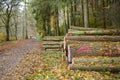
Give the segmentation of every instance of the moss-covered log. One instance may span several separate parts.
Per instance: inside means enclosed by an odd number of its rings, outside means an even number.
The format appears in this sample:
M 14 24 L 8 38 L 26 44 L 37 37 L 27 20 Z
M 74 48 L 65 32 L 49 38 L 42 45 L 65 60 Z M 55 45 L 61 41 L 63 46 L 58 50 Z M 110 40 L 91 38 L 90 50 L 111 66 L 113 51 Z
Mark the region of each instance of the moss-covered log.
M 44 50 L 52 49 L 50 50 L 54 49 L 58 49 L 61 50 L 61 46 L 59 45 L 51 45 L 53 46 L 49 45 L 45 45 L 43 46 Z
M 46 36 L 41 40 L 46 41 L 63 41 L 63 36 Z
M 81 65 L 77 64 L 69 64 L 68 69 L 71 70 L 78 70 L 91 71 L 106 71 L 115 72 L 119 72 L 120 70 L 120 64 L 113 65 L 109 64 L 97 65 L 83 65 L 79 64 Z
M 102 29 L 104 30 L 100 29 L 102 30 L 99 29 L 97 30 L 83 31 L 74 30 L 70 31 L 69 29 L 68 34 L 69 34 L 73 36 L 78 35 L 120 35 L 120 31 L 118 30 L 111 29 L 107 30 Z
M 68 62 L 72 62 L 72 58 L 74 57 L 85 56 L 120 56 L 120 42 L 83 42 L 79 44 L 71 44 L 67 45 L 66 51 L 67 51 Z
M 120 41 L 120 36 L 66 36 L 65 38 L 66 42 L 67 40 L 80 41 L 110 41 L 115 42 Z
M 92 43 L 94 44 L 90 43 L 86 44 L 87 43 L 83 44 L 84 43 L 78 44 L 72 44 L 68 45 L 70 46 L 70 51 L 73 55 L 74 56 L 120 56 L 120 44 L 116 42 L 117 43 L 111 43 L 109 42 L 105 44 L 103 43 Z
M 74 26 L 70 26 L 70 29 L 68 30 L 74 30 L 81 31 L 85 31 L 98 30 L 109 30 L 107 31 L 111 30 L 120 31 L 119 29 L 115 29 L 107 28 L 108 29 L 100 28 L 90 28 L 80 27 Z
M 45 45 L 61 45 L 63 43 L 59 41 L 42 41 L 42 44 Z
M 90 62 L 95 63 L 99 62 L 102 63 L 111 63 L 112 64 L 113 63 L 120 62 L 120 57 L 86 57 L 88 58 L 84 57 L 79 57 L 81 58 L 73 58 L 72 62 L 73 64 L 86 63 L 92 63 Z
M 90 31 L 88 30 L 94 30 L 103 29 L 101 28 L 90 28 L 80 27 L 74 26 L 70 26 L 70 29 L 77 30 L 84 30 L 82 31 L 86 30 Z

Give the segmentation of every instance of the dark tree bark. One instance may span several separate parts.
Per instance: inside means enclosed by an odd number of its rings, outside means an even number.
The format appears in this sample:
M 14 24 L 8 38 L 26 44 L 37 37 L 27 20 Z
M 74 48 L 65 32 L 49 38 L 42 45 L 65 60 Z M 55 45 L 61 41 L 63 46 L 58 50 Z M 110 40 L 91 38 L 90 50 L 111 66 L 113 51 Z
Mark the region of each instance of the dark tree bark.
M 83 22 L 82 26 L 84 26 L 84 11 L 83 0 L 81 0 L 82 8 L 82 22 Z
M 88 66 L 84 65 L 74 64 L 70 64 L 68 67 L 69 70 L 83 70 L 87 71 L 85 70 L 92 71 L 106 71 L 115 72 L 119 72 L 120 70 L 120 65 L 117 64 L 112 66 L 110 64 L 102 65 L 86 65 Z
M 74 12 L 73 1 L 71 1 L 71 25 L 74 25 L 74 13 L 73 15 Z
M 102 11 L 103 23 L 103 27 L 106 28 L 106 20 L 105 7 L 105 2 L 106 1 L 102 0 Z
M 60 32 L 59 25 L 59 18 L 58 7 L 56 5 L 56 12 L 55 10 L 56 16 L 56 21 L 55 19 L 56 23 L 56 31 L 57 31 L 56 35 L 59 36 L 60 36 Z
M 87 4 L 87 0 L 83 0 L 84 12 L 84 26 L 85 28 L 89 27 L 89 23 L 88 16 L 88 9 Z
M 67 33 L 70 26 L 69 15 L 69 6 L 67 2 Z
M 64 29 L 64 36 L 67 32 L 67 28 L 66 21 L 66 15 L 65 17 L 66 12 L 65 7 L 63 11 L 64 11 L 64 27 L 63 25 Z M 67 13 L 67 15 L 68 15 L 68 14 Z
M 15 23 L 15 39 L 17 40 L 18 39 L 17 34 L 18 31 L 17 31 L 18 19 L 17 21 L 18 18 L 16 16 L 17 19 L 14 19 Z
M 115 42 L 120 41 L 120 36 L 66 36 L 65 39 L 67 40 L 80 41 L 108 41 Z

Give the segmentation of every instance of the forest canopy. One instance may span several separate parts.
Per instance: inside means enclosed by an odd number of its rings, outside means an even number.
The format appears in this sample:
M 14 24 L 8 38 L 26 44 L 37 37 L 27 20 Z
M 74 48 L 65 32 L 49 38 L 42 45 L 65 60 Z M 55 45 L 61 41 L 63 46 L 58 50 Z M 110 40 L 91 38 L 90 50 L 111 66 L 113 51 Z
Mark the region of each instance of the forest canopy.
M 33 11 L 32 12 L 35 16 L 35 18 L 37 22 L 36 27 L 37 25 L 40 34 L 49 35 L 62 35 L 63 33 L 65 34 L 68 30 L 69 26 L 74 26 L 87 27 L 104 28 L 119 28 L 120 26 L 120 7 L 120 1 L 118 0 L 38 0 L 40 1 L 31 0 L 32 8 Z M 61 22 L 62 20 L 62 24 Z

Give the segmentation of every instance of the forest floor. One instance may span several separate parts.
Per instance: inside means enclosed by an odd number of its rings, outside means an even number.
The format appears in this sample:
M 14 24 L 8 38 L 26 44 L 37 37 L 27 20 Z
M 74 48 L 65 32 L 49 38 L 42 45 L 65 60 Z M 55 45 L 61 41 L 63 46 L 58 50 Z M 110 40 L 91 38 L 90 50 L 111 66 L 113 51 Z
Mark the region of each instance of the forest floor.
M 41 46 L 40 42 L 37 41 L 33 39 L 28 39 L 30 40 L 25 40 L 15 41 L 0 43 L 0 78 L 1 78 L 0 80 L 120 80 L 120 73 L 103 72 L 89 71 L 72 70 L 68 70 L 68 66 L 67 62 L 63 59 L 62 54 L 63 56 L 63 52 L 59 51 L 40 51 L 42 50 L 42 46 Z
M 31 55 L 34 53 L 35 53 L 34 55 L 38 54 L 37 53 L 36 51 L 40 50 L 41 48 L 41 47 L 40 43 L 36 40 L 32 39 L 27 39 L 29 40 L 25 40 L 13 41 L 0 43 L 0 80 L 22 80 L 20 79 L 19 78 L 19 77 L 25 74 L 25 71 L 19 71 L 21 72 L 17 75 L 21 75 L 15 79 L 17 73 L 18 65 L 22 62 L 20 62 L 23 58 L 24 60 L 26 56 Z M 24 62 L 25 64 L 24 63 L 22 67 L 19 67 L 20 70 L 23 70 L 23 67 L 26 67 L 26 62 Z M 22 74 L 23 72 L 24 74 Z

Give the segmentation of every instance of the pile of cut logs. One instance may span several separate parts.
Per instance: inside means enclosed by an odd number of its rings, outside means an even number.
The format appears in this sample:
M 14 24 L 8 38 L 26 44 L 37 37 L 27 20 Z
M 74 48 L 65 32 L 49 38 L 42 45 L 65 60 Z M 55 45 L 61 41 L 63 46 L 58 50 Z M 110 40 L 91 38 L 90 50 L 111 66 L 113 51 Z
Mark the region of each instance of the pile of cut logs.
M 42 43 L 44 50 L 61 50 L 62 48 L 61 47 L 63 39 L 63 36 L 45 36 L 42 41 Z
M 73 64 L 69 64 L 69 69 L 76 69 L 85 70 L 106 71 L 120 71 L 120 30 L 118 29 L 111 29 L 93 28 L 89 28 L 77 27 L 71 26 L 68 32 L 64 38 L 64 50 L 66 53 L 68 63 L 72 63 Z

